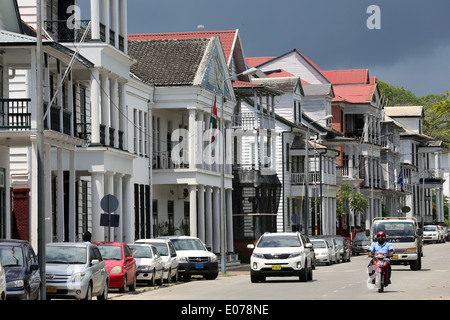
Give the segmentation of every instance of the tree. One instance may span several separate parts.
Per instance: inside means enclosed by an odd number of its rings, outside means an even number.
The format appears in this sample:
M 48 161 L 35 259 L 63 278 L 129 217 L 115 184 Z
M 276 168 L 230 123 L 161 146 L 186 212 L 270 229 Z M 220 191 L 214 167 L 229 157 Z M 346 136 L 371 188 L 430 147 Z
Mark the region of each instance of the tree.
M 368 201 L 360 192 L 354 191 L 351 185 L 344 183 L 340 185 L 337 194 L 337 208 L 336 212 L 338 217 L 350 216 L 350 211 L 354 214 L 363 214 L 368 207 Z

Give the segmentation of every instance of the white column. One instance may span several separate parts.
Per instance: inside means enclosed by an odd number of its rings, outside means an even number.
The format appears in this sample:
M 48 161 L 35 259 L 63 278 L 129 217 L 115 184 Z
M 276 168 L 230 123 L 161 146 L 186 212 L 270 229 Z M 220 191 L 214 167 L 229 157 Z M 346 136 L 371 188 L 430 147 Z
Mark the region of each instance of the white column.
M 123 242 L 123 213 L 126 209 L 125 207 L 124 209 L 123 192 L 123 185 L 122 181 L 124 175 L 120 173 L 117 173 L 114 177 L 114 194 L 117 198 L 119 203 L 118 209 L 114 212 L 114 214 L 119 215 L 119 226 L 116 228 L 114 228 L 114 241 Z
M 109 43 L 110 29 L 110 0 L 102 0 L 101 6 L 102 12 L 102 22 L 105 26 L 105 43 Z
M 227 243 L 227 252 L 234 252 L 233 237 L 233 226 L 232 205 L 232 189 L 227 189 L 226 192 L 226 209 L 227 209 L 226 213 L 227 213 L 226 219 L 226 223 L 227 237 L 226 235 Z
M 110 88 L 108 76 L 107 74 L 101 74 L 100 76 L 101 82 L 101 86 L 103 89 L 101 92 L 101 122 L 99 122 L 105 126 L 105 130 L 104 134 L 105 138 L 105 146 L 109 146 L 109 138 L 110 116 L 110 106 L 109 99 L 107 93 L 107 92 L 110 93 Z
M 118 120 L 119 125 L 118 126 L 119 130 L 123 132 L 122 136 L 122 140 L 123 150 L 128 150 L 128 133 L 127 131 L 128 127 L 128 123 L 126 118 L 124 117 L 127 115 L 126 104 L 126 82 L 122 81 L 119 81 L 118 87 L 119 93 L 119 105 L 118 107 L 120 111 L 118 114 L 119 122 Z M 150 144 L 151 146 L 151 141 Z
M 100 219 L 102 211 L 100 204 L 101 199 L 104 197 L 104 172 L 92 172 L 92 185 L 91 183 L 92 191 L 92 241 L 105 241 L 105 236 L 104 227 L 100 227 Z
M 91 30 L 92 36 L 91 34 L 92 39 L 100 39 L 100 5 L 99 0 L 92 0 L 90 1 L 91 5 Z
M 56 190 L 57 206 L 56 210 L 57 228 L 56 236 L 57 234 L 57 240 L 60 242 L 64 241 L 64 222 L 65 224 L 64 217 L 64 180 L 62 160 L 62 150 L 59 146 L 57 149 L 57 185 Z
M 205 220 L 205 242 L 206 246 L 212 249 L 213 244 L 212 231 L 212 190 L 210 186 L 206 186 L 205 189 Z
M 220 188 L 214 186 L 213 191 L 213 215 L 212 219 L 213 225 L 212 223 L 213 229 L 213 242 L 212 251 L 215 253 L 220 253 Z
M 104 188 L 104 195 L 114 195 L 114 172 L 107 171 L 105 175 Z M 114 241 L 114 228 L 112 227 L 110 228 L 109 233 L 109 238 L 108 235 L 108 227 L 105 227 L 105 232 L 106 238 L 105 236 L 105 241 Z
M 120 30 L 119 29 L 119 5 L 118 0 L 111 0 L 111 28 L 115 33 L 115 47 L 118 48 L 118 42 Z
M 197 235 L 203 242 L 207 242 L 205 240 L 205 187 L 202 185 L 198 185 L 198 213 L 197 218 L 198 216 L 197 225 Z
M 197 134 L 196 139 L 197 137 L 196 143 L 197 147 L 196 154 L 196 167 L 199 168 L 203 169 L 204 167 L 203 154 L 203 136 L 204 130 L 203 126 L 204 122 L 204 112 L 200 111 L 198 112 L 197 125 Z
M 194 109 L 190 109 L 189 112 L 189 137 L 188 141 L 189 147 L 189 169 L 194 169 L 195 167 L 196 161 L 196 147 L 197 141 L 196 136 L 197 138 L 196 125 L 196 110 Z
M 189 202 L 190 210 L 190 235 L 196 237 L 197 237 L 197 197 L 196 186 L 194 185 L 189 185 L 189 196 L 190 204 Z
M 119 12 L 120 28 L 120 35 L 123 36 L 124 40 L 124 53 L 127 54 L 127 37 L 128 33 L 127 26 L 127 0 L 119 0 L 119 4 L 120 8 Z
M 30 192 L 30 196 L 29 223 L 29 228 L 30 242 L 34 248 L 38 248 L 38 223 L 37 219 L 38 215 L 38 191 L 38 147 L 37 142 L 34 135 L 32 139 L 32 143 L 30 153 L 30 191 L 37 191 L 35 192 Z
M 96 68 L 96 70 L 92 70 L 91 74 L 90 87 L 91 94 L 90 98 L 91 108 L 91 144 L 95 145 L 100 143 L 100 118 L 101 102 L 100 85 L 100 81 L 99 72 Z
M 73 243 L 76 239 L 76 232 L 75 228 L 76 216 L 76 201 L 75 192 L 76 194 L 75 185 L 76 174 L 75 170 L 76 166 L 75 159 L 75 151 L 70 149 L 69 154 L 69 165 L 70 163 L 69 172 L 69 201 L 68 205 L 69 211 L 68 213 L 69 217 L 69 241 Z
M 134 212 L 130 209 L 134 207 L 132 201 L 133 197 L 132 195 L 133 191 L 133 187 L 131 181 L 131 176 L 125 175 L 123 178 L 123 216 L 122 220 L 123 224 L 123 242 L 129 243 L 133 243 L 135 239 L 134 228 Z
M 52 196 L 56 196 L 52 192 L 52 173 L 51 169 L 52 163 L 51 158 L 51 148 L 49 144 L 45 144 L 45 174 L 45 184 L 44 182 L 46 192 L 45 193 L 45 231 L 46 229 L 45 236 L 45 243 L 52 243 L 52 225 L 53 227 L 52 220 Z
M 111 115 L 111 127 L 114 128 L 114 147 L 117 148 L 119 147 L 119 127 L 120 129 L 119 122 L 119 114 L 120 116 L 119 109 L 119 88 L 117 79 L 112 79 L 110 80 L 111 86 L 111 91 L 110 95 L 112 100 L 111 103 L 110 109 Z

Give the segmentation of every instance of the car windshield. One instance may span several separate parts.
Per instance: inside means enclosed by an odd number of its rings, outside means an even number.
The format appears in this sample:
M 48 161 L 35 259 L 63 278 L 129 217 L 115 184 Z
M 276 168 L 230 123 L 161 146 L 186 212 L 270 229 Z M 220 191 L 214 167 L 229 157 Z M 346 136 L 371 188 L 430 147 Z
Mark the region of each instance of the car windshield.
M 0 246 L 0 260 L 2 263 L 3 267 L 21 267 L 21 269 L 24 265 L 24 260 L 23 253 L 21 247 L 15 246 Z
M 362 241 L 369 240 L 369 238 L 364 234 L 366 233 L 357 233 L 354 239 L 354 241 Z
M 46 249 L 46 263 L 61 264 L 86 264 L 87 258 L 87 251 L 85 247 L 76 247 L 60 246 L 62 247 L 56 246 L 48 246 Z
M 344 245 L 344 243 L 342 239 L 337 239 L 335 240 L 337 244 L 337 245 L 342 246 Z
M 122 260 L 122 248 L 119 246 L 114 246 L 104 245 L 100 245 L 99 248 L 102 256 L 104 260 Z
M 299 238 L 295 236 L 263 236 L 263 237 L 258 244 L 258 247 L 301 247 L 301 244 Z
M 415 231 L 414 226 L 412 222 L 376 222 L 374 225 L 373 230 L 373 234 L 376 234 L 381 231 L 385 232 L 387 236 L 392 237 L 408 237 L 413 236 L 415 235 Z
M 161 256 L 168 256 L 168 248 L 166 244 L 164 243 L 151 243 L 154 245 Z
M 435 226 L 425 226 L 424 229 L 424 231 L 437 231 L 437 227 Z
M 326 244 L 325 241 L 311 241 L 313 245 L 314 248 L 326 248 Z
M 171 239 L 172 242 L 176 249 L 177 250 L 201 250 L 206 251 L 205 247 L 203 245 L 199 239 Z
M 133 254 L 133 257 L 136 258 L 152 258 L 153 256 L 152 257 L 151 247 L 147 246 L 133 246 L 131 245 L 129 246 Z

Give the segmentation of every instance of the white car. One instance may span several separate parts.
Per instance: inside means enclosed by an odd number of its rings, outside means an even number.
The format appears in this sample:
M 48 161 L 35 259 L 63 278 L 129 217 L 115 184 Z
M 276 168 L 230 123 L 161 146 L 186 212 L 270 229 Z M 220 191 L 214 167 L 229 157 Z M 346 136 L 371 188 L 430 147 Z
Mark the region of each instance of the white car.
M 266 233 L 262 235 L 255 246 L 251 244 L 246 247 L 253 250 L 250 261 L 251 275 L 251 282 L 265 281 L 266 277 L 293 276 L 299 276 L 300 281 L 312 280 L 313 274 L 314 258 L 315 260 L 313 245 L 303 236 L 297 232 L 292 232 L 288 233 Z
M 5 270 L 2 265 L 0 260 L 0 300 L 6 300 L 6 281 Z
M 443 241 L 441 240 L 442 236 L 441 233 L 436 225 L 425 225 L 423 229 L 423 241 L 426 242 L 432 242 L 437 243 Z
M 202 275 L 205 279 L 210 280 L 216 279 L 218 275 L 218 259 L 215 254 L 207 250 L 206 246 L 199 238 L 190 236 L 170 236 L 166 237 L 160 237 L 170 239 L 175 247 L 177 253 L 179 265 L 179 276 L 189 280 L 192 275 Z
M 150 244 L 129 244 L 128 246 L 131 250 L 137 266 L 137 281 L 142 282 L 146 282 L 153 286 L 157 283 L 162 285 L 164 267 L 164 263 L 159 253 L 156 248 Z
M 316 240 L 311 240 L 312 245 L 313 244 L 316 262 L 317 263 L 324 263 L 327 265 L 331 265 L 333 260 L 332 257 L 332 251 L 328 244 L 325 240 L 318 239 Z
M 134 242 L 137 244 L 143 244 L 141 243 L 151 244 L 156 247 L 163 261 L 164 272 L 163 273 L 163 280 L 166 282 L 176 282 L 178 277 L 179 262 L 178 262 L 176 250 L 172 242 L 168 239 L 141 239 Z

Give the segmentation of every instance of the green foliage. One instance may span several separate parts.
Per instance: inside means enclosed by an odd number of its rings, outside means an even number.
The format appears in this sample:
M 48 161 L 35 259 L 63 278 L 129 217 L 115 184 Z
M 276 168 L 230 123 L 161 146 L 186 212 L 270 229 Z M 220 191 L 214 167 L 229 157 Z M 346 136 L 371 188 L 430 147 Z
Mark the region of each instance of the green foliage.
M 436 139 L 443 141 L 445 147 L 450 149 L 450 92 L 446 91 L 446 95 L 438 95 L 432 94 L 421 97 L 415 96 L 412 92 L 401 87 L 394 86 L 382 81 L 376 80 L 381 94 L 387 98 L 389 106 L 402 106 L 406 105 L 413 106 L 423 106 L 425 116 L 423 124 L 423 133 Z
M 356 214 L 363 214 L 368 207 L 368 200 L 360 193 L 352 190 L 352 186 L 348 184 L 344 183 L 340 185 L 337 194 L 337 203 L 336 207 L 337 207 L 336 211 L 337 217 L 342 216 L 346 216 L 351 210 Z

